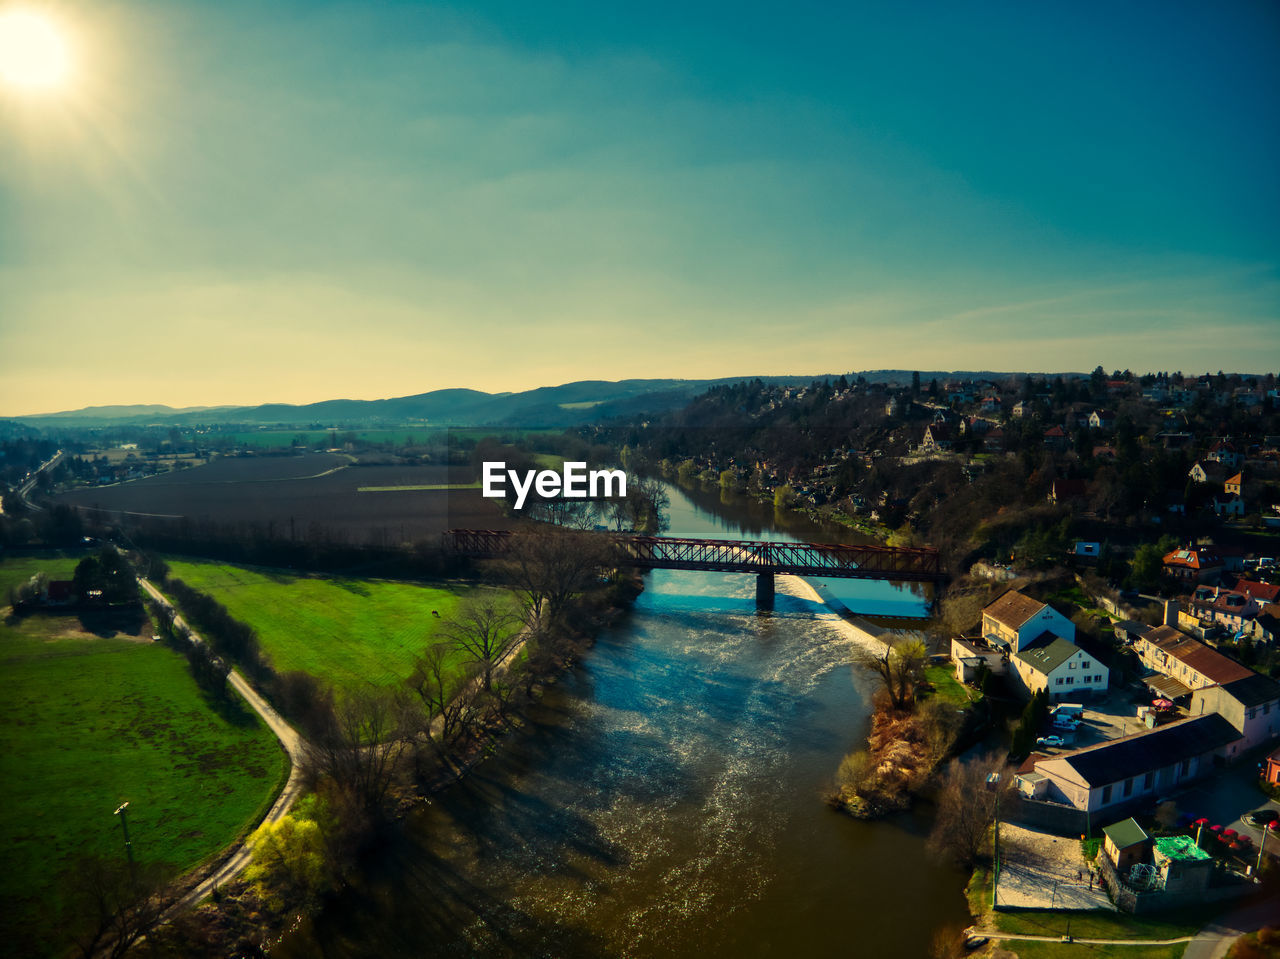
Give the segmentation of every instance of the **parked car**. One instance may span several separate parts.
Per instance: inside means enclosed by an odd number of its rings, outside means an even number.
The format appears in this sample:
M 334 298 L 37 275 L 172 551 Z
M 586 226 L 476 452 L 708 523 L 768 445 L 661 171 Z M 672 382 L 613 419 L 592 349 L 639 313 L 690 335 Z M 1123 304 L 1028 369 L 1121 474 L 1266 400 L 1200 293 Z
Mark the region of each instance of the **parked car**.
M 1054 735 L 1039 737 L 1036 741 L 1036 745 L 1041 746 L 1060 747 L 1065 745 L 1065 740 L 1061 737 Z
M 1268 825 L 1273 829 L 1275 829 L 1280 818 L 1280 812 L 1274 809 L 1267 808 L 1254 811 L 1245 816 L 1245 821 L 1249 824 L 1260 828 Z

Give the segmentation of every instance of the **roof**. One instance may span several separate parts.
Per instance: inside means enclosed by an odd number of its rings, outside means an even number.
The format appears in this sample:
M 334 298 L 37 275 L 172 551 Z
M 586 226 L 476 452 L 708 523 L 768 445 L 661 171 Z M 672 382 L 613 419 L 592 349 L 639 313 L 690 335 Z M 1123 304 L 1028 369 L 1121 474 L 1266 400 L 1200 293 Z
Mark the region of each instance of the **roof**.
M 1266 676 L 1256 673 L 1248 677 L 1230 682 L 1222 685 L 1223 690 L 1246 707 L 1257 706 L 1280 699 L 1280 683 Z
M 1174 700 L 1191 694 L 1192 690 L 1177 679 L 1159 674 L 1148 677 L 1144 677 L 1142 681 L 1150 689 L 1167 699 Z
M 983 609 L 983 614 L 1012 629 L 1018 629 L 1045 608 L 1046 604 L 1037 601 L 1015 590 L 1008 590 Z
M 1280 596 L 1280 584 L 1273 584 L 1241 579 L 1235 583 L 1235 590 L 1246 594 L 1261 604 L 1274 603 Z
M 1015 654 L 1015 658 L 1024 662 L 1039 673 L 1048 676 L 1076 653 L 1081 651 L 1079 647 L 1067 640 L 1045 633 L 1032 644 Z M 1042 645 L 1041 641 L 1044 636 L 1051 636 L 1053 641 Z
M 1241 472 L 1229 478 L 1225 482 L 1228 484 L 1237 485 L 1241 485 L 1243 481 L 1243 473 Z
M 1037 770 L 1049 773 L 1058 765 L 1068 766 L 1084 782 L 1092 787 L 1099 787 L 1169 766 L 1189 758 L 1209 753 L 1240 738 L 1240 733 L 1223 717 L 1215 713 L 1177 722 L 1080 750 L 1037 764 Z
M 1169 553 L 1162 559 L 1165 566 L 1181 566 L 1196 569 L 1202 569 L 1222 565 L 1221 559 L 1215 550 L 1204 549 L 1200 550 L 1179 549 Z
M 1154 843 L 1155 851 L 1167 858 L 1172 860 L 1193 861 L 1208 860 L 1212 858 L 1207 852 L 1200 848 L 1190 836 L 1184 835 L 1155 838 Z
M 1103 833 L 1118 849 L 1122 850 L 1147 841 L 1149 837 L 1137 822 L 1132 817 L 1103 828 Z
M 1172 656 L 1213 682 L 1224 685 L 1254 675 L 1253 671 L 1204 644 L 1187 637 L 1183 642 L 1171 647 L 1162 647 Z

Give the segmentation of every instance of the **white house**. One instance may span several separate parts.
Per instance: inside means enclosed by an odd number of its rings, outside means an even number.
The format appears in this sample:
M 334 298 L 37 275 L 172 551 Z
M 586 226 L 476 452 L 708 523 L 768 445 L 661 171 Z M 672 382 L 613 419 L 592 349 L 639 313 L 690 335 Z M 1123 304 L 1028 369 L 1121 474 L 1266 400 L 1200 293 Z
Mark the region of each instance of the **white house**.
M 1037 601 L 1015 590 L 1008 590 L 983 609 L 982 632 L 989 643 L 1016 653 L 1026 645 L 1046 632 L 1072 642 L 1075 637 L 1075 628 L 1071 621 L 1048 605 Z
M 1229 683 L 1196 689 L 1192 695 L 1190 712 L 1193 716 L 1211 713 L 1217 713 L 1229 721 L 1241 734 L 1239 742 L 1233 745 L 1229 754 L 1234 756 L 1237 751 L 1242 752 L 1280 737 L 1280 684 L 1266 676 L 1255 674 Z
M 1027 698 L 1041 690 L 1047 690 L 1051 701 L 1074 699 L 1108 689 L 1109 669 L 1089 653 L 1069 641 L 1046 633 L 1041 639 L 1028 645 L 1011 657 L 1009 680 Z

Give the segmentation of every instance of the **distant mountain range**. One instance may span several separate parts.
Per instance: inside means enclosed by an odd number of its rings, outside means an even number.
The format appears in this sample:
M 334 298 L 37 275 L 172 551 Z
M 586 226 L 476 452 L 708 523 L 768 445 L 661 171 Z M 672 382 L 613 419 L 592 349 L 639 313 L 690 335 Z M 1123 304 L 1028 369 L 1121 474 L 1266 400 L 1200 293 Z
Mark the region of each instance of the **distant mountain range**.
M 412 396 L 377 400 L 333 399 L 305 405 L 278 404 L 175 408 L 162 405 L 101 406 L 34 416 L 9 417 L 10 422 L 32 427 L 185 426 L 246 424 L 254 426 L 363 428 L 410 425 L 465 426 L 560 427 L 599 422 L 620 417 L 663 412 L 680 407 L 713 386 L 758 379 L 769 384 L 806 385 L 817 379 L 838 378 L 839 374 L 827 376 L 794 376 L 734 377 L 701 380 L 641 379 L 611 382 L 589 380 L 519 392 L 493 394 L 469 389 L 442 389 Z M 861 375 L 873 382 L 910 383 L 913 371 L 882 370 L 844 374 L 851 378 Z M 977 372 L 920 372 L 921 379 L 955 377 L 997 379 L 1008 378 L 1009 373 Z

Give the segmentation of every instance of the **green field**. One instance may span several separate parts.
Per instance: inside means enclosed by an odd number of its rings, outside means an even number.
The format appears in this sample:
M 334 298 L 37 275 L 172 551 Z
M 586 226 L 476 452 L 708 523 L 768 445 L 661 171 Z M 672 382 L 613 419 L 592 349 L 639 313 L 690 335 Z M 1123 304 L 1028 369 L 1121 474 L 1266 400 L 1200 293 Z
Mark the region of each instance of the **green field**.
M 18 587 L 26 583 L 38 572 L 44 572 L 50 580 L 72 580 L 75 568 L 80 559 L 89 554 L 85 551 L 64 551 L 60 550 L 35 557 L 21 556 L 5 558 L 0 564 L 0 606 L 7 606 L 9 589 Z
M 369 684 L 390 686 L 408 677 L 424 648 L 438 640 L 442 626 L 453 616 L 462 599 L 479 591 L 475 588 L 451 586 L 446 588 L 391 581 L 304 577 L 209 562 L 195 562 L 170 559 L 171 575 L 220 601 L 233 617 L 250 625 L 257 631 L 262 649 L 277 672 L 302 670 L 343 691 Z
M 143 616 L 132 616 L 134 635 L 88 623 L 98 634 L 80 632 L 81 620 L 75 614 L 36 615 L 0 624 L 0 654 L 5 680 L 0 687 L 0 837 L 6 867 L 0 877 L 0 954 L 31 955 L 57 954 L 58 918 L 76 859 L 85 854 L 124 858 L 123 835 L 115 809 L 126 800 L 134 855 L 139 862 L 165 863 L 184 871 L 229 845 L 264 814 L 287 773 L 288 761 L 271 732 L 236 699 L 215 709 L 201 694 L 180 654 L 150 641 L 151 623 Z M 0 576 L 12 577 L 21 564 L 0 563 Z
M 330 430 L 282 429 L 260 430 L 246 430 L 211 434 L 218 438 L 229 438 L 238 445 L 268 448 L 288 448 L 300 437 L 303 445 L 309 447 L 328 447 L 334 439 L 340 444 L 348 434 L 352 433 L 362 442 L 369 443 L 403 445 L 422 445 L 438 442 L 447 434 L 454 436 L 466 435 L 477 440 L 486 436 L 521 437 L 563 433 L 563 428 L 520 428 L 468 427 L 408 427 L 400 429 Z

